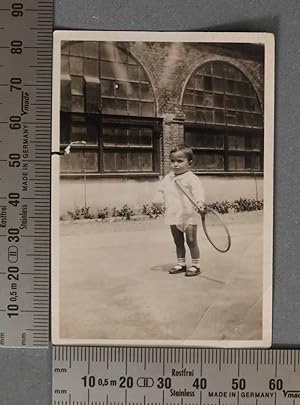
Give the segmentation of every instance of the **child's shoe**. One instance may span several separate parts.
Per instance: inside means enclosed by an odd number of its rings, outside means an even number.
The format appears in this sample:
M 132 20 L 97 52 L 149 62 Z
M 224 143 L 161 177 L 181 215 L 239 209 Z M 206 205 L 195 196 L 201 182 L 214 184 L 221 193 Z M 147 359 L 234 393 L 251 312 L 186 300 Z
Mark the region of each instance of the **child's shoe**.
M 188 270 L 186 270 L 185 276 L 189 277 L 196 276 L 200 274 L 200 268 L 199 268 L 195 266 L 191 266 Z
M 175 267 L 169 270 L 169 274 L 176 274 L 186 272 L 187 270 L 186 266 L 184 265 L 176 264 L 178 265 L 174 266 Z

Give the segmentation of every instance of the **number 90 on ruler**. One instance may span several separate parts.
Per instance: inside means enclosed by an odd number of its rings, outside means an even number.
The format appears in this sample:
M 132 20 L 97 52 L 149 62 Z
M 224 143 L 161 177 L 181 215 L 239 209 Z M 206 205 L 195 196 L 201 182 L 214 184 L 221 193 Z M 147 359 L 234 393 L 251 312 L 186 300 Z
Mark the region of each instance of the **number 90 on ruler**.
M 51 104 L 52 58 L 53 1 L 37 0 L 10 1 L 5 0 L 1 2 L 0 18 L 1 34 L 0 45 L 1 64 L 0 95 L 0 214 L 0 346 L 16 347 L 47 346 L 49 342 L 49 316 L 50 206 Z

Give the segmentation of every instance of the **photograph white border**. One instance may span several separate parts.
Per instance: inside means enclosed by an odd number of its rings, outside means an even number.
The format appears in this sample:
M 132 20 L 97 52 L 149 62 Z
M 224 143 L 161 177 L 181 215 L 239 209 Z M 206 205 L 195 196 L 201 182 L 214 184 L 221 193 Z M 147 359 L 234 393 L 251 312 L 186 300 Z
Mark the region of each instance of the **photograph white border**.
M 60 82 L 61 60 L 61 41 L 99 41 L 142 42 L 172 42 L 217 43 L 247 43 L 263 45 L 265 50 L 264 67 L 264 206 L 268 208 L 264 210 L 263 219 L 263 311 L 262 340 L 208 340 L 151 340 L 77 339 L 66 339 L 60 337 L 60 330 L 59 267 L 59 203 L 60 199 L 59 164 L 59 156 L 53 154 L 52 161 L 51 208 L 51 294 L 52 344 L 63 345 L 95 345 L 110 346 L 114 345 L 129 346 L 157 346 L 164 347 L 175 346 L 234 348 L 244 347 L 253 348 L 270 347 L 272 342 L 272 285 L 273 278 L 272 274 L 273 260 L 273 186 L 274 156 L 274 91 L 275 69 L 275 42 L 274 35 L 269 33 L 219 32 L 141 32 L 119 31 L 55 31 L 53 38 L 53 80 L 52 103 L 52 152 L 60 151 Z

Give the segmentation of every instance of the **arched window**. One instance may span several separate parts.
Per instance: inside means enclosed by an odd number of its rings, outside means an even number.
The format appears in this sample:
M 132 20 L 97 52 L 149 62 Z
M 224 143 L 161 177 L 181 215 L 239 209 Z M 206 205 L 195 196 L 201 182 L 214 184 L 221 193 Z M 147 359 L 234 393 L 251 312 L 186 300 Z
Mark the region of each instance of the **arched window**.
M 183 97 L 183 108 L 186 115 L 185 126 L 185 142 L 193 148 L 195 155 L 194 167 L 196 171 L 222 172 L 227 171 L 247 172 L 263 170 L 263 116 L 256 92 L 247 77 L 238 69 L 229 63 L 214 61 L 205 64 L 195 71 L 187 83 Z
M 158 172 L 159 138 L 159 123 L 156 117 L 154 95 L 150 81 L 143 67 L 126 52 L 111 42 L 83 42 L 73 41 L 62 43 L 61 68 L 61 140 L 62 148 L 73 142 L 70 155 L 62 157 L 61 172 L 82 172 L 84 163 L 86 172 L 105 173 L 138 172 Z M 86 141 L 85 145 L 75 142 Z

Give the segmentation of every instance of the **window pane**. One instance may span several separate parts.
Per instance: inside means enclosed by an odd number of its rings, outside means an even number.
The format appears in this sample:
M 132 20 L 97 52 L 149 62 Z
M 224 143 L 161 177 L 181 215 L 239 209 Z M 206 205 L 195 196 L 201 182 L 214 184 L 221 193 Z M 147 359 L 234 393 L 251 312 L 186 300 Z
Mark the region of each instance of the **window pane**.
M 183 104 L 187 104 L 192 105 L 194 104 L 194 97 L 192 92 L 187 91 L 184 93 L 183 100 Z
M 82 77 L 71 76 L 71 94 L 74 95 L 82 95 L 83 97 L 84 91 L 84 81 Z
M 114 49 L 115 49 L 112 43 L 108 43 L 105 42 L 101 43 L 101 59 L 112 61 L 115 60 L 114 55 Z
M 120 128 L 116 128 L 104 127 L 103 130 L 103 142 L 104 146 L 124 146 L 128 144 L 127 133 L 126 129 Z
M 84 173 L 84 166 L 85 168 L 86 172 L 94 172 L 98 171 L 98 156 L 97 152 L 89 152 L 77 151 L 71 150 L 71 153 L 67 155 L 61 156 L 61 171 L 66 172 L 80 173 Z
M 116 47 L 115 48 L 115 59 L 118 61 L 126 63 L 127 61 L 127 54 L 123 51 Z
M 128 101 L 128 109 L 131 116 L 140 116 L 140 102 L 132 101 Z
M 140 152 L 140 170 L 143 171 L 153 171 L 153 167 L 152 154 L 150 151 L 142 151 L 144 152 Z
M 245 145 L 247 149 L 260 151 L 261 149 L 261 137 L 258 135 L 250 135 L 250 134 L 245 136 Z
M 74 57 L 70 57 L 70 74 L 73 75 L 83 75 L 83 60 L 82 58 Z
M 214 111 L 210 110 L 204 110 L 205 118 L 205 122 L 208 123 L 213 123 L 214 121 Z
M 128 79 L 130 80 L 139 81 L 139 67 L 136 65 L 128 65 Z
M 205 110 L 204 110 L 197 108 L 196 113 L 196 121 L 199 122 L 206 123 L 207 121 L 206 122 L 206 117 Z
M 231 150 L 244 150 L 245 148 L 245 140 L 244 136 L 240 135 L 229 135 L 228 138 L 228 149 Z
M 141 84 L 140 86 L 141 94 L 141 98 L 142 100 L 146 100 L 153 101 L 153 97 L 152 90 L 150 86 L 150 85 L 145 84 Z
M 212 71 L 214 76 L 220 77 L 224 77 L 224 65 L 223 63 L 215 62 L 213 63 L 212 64 Z
M 102 97 L 102 113 L 107 114 L 115 114 L 115 101 L 114 99 L 110 99 Z
M 117 152 L 116 153 L 116 170 L 119 171 L 126 171 L 128 168 L 127 156 L 127 152 L 119 151 Z
M 140 84 L 136 83 L 129 83 L 131 82 L 127 83 L 127 94 L 129 99 L 135 99 L 139 100 L 140 98 Z
M 128 55 L 128 64 L 133 65 L 137 65 L 137 62 L 132 58 Z
M 203 106 L 204 104 L 205 93 L 204 92 L 200 92 L 196 91 L 198 92 L 194 92 L 194 97 L 195 105 L 198 106 Z
M 70 143 L 70 139 L 71 133 L 69 125 L 69 120 L 61 114 L 60 125 L 60 143 L 63 144 L 68 144 Z
M 212 91 L 213 87 L 212 82 L 212 77 L 204 76 L 204 90 L 211 91 Z
M 252 118 L 253 126 L 258 128 L 262 128 L 263 126 L 263 120 L 261 115 L 257 114 L 253 114 Z
M 248 113 L 246 114 L 245 112 L 244 116 L 245 126 L 249 127 L 253 127 L 253 115 Z
M 229 94 L 234 94 L 234 86 L 235 82 L 230 80 L 226 80 L 225 85 L 226 93 Z
M 214 105 L 214 95 L 212 94 L 207 93 L 203 93 L 203 104 L 201 104 L 205 107 L 213 107 Z
M 236 171 L 245 170 L 245 156 L 243 155 L 229 155 L 228 158 L 228 167 L 230 171 Z
M 231 110 L 228 110 L 226 116 L 226 123 L 230 125 L 236 125 L 236 112 Z
M 222 79 L 217 78 L 213 78 L 213 89 L 216 93 L 217 92 L 223 93 L 224 91 L 224 80 Z
M 62 55 L 61 60 L 61 73 L 64 74 L 68 74 L 69 72 L 69 57 L 67 56 Z
M 242 112 L 236 112 L 236 124 L 239 126 L 244 126 L 244 113 Z
M 142 104 L 141 102 L 142 112 L 141 110 L 141 115 L 147 117 L 154 117 L 154 103 L 149 103 L 143 102 Z
M 86 139 L 87 144 L 94 145 L 98 145 L 98 129 L 97 125 L 93 124 L 88 124 L 87 128 L 87 132 Z
M 226 63 L 225 65 L 224 63 L 225 73 L 225 77 L 231 79 L 237 80 L 241 80 L 242 79 L 242 75 L 240 71 L 238 69 L 231 65 Z
M 202 74 L 206 74 L 211 75 L 212 73 L 211 66 L 212 64 L 210 63 L 208 63 L 203 66 L 201 66 L 201 72 Z
M 253 154 L 249 156 L 249 158 L 250 162 L 247 162 L 247 167 L 248 167 L 252 170 L 256 171 L 260 171 L 261 169 L 261 162 L 260 155 L 258 154 Z
M 214 96 L 214 106 L 220 108 L 224 108 L 224 95 L 216 94 Z
M 149 80 L 147 75 L 143 68 L 140 65 L 139 68 L 139 75 L 140 81 L 143 81 L 148 82 Z
M 92 145 L 97 145 L 98 143 L 98 130 L 97 125 L 96 125 L 92 123 L 86 123 L 84 119 L 84 122 L 81 124 L 77 123 L 73 121 L 72 127 L 71 130 L 71 134 L 70 141 L 85 141 L 87 144 Z
M 225 121 L 224 112 L 223 110 L 215 110 L 215 123 L 218 124 L 224 124 Z
M 82 96 L 72 96 L 72 112 L 84 112 L 84 100 Z
M 122 63 L 102 61 L 101 64 L 101 77 L 110 78 L 112 78 L 118 80 L 122 80 L 126 81 L 128 80 L 127 69 L 127 65 Z
M 128 113 L 127 108 L 127 102 L 126 100 L 122 100 L 116 99 L 115 102 L 115 114 L 126 114 Z
M 197 170 L 208 170 L 215 171 L 224 170 L 224 159 L 223 155 L 219 154 L 212 153 L 208 154 L 202 153 L 195 153 L 194 156 L 194 168 Z
M 61 41 L 61 53 L 64 55 L 69 55 L 69 42 L 67 41 Z
M 135 152 L 129 152 L 128 155 L 128 171 L 136 171 L 140 170 L 139 153 Z
M 109 96 L 113 97 L 114 95 L 114 81 L 110 80 L 106 80 L 104 79 L 102 80 L 101 81 L 101 87 L 102 95 L 105 96 Z
M 186 117 L 186 121 L 189 122 L 195 122 L 195 118 L 196 112 L 194 108 L 190 107 L 183 106 L 183 109 L 185 113 Z
M 80 126 L 72 125 L 71 134 L 71 141 L 86 141 L 86 136 L 87 132 L 86 127 Z
M 199 134 L 195 132 L 185 131 L 185 143 L 190 146 L 192 147 L 194 146 L 198 146 L 198 140 Z
M 116 170 L 116 156 L 115 152 L 112 152 L 104 151 L 103 156 L 104 171 L 113 172 L 117 171 Z
M 104 127 L 103 130 L 103 145 L 106 146 L 114 146 L 116 145 L 116 141 L 114 133 L 114 129 L 109 127 Z
M 98 57 L 98 43 L 96 42 L 87 41 L 89 42 L 84 42 L 84 55 L 87 57 L 97 59 Z
M 205 90 L 204 78 L 203 76 L 199 76 L 197 77 L 196 77 L 190 81 L 191 83 L 191 89 L 200 90 Z
M 127 130 L 128 132 L 128 142 L 130 146 L 138 146 L 140 145 L 140 141 L 139 130 L 138 128 L 132 128 Z
M 152 129 L 147 128 L 143 128 L 141 129 L 140 130 L 140 144 L 144 146 L 152 146 Z
M 101 77 L 110 78 L 115 78 L 115 75 L 113 73 L 113 63 L 111 62 L 107 62 L 101 61 Z
M 208 133 L 202 133 L 196 132 L 192 131 L 194 132 L 186 132 L 185 135 L 185 139 L 186 143 L 192 147 L 206 148 L 215 149 L 223 149 L 224 145 L 224 136 L 220 134 Z
M 118 98 L 127 98 L 127 84 L 123 82 L 117 82 L 119 83 L 114 83 L 114 88 L 115 96 Z
M 250 87 L 248 83 L 244 82 L 236 82 L 235 85 L 236 90 L 236 94 L 245 95 L 243 96 L 248 96 L 250 93 Z
M 98 62 L 97 60 L 87 59 L 85 59 L 84 62 L 84 74 L 85 76 L 96 77 L 98 78 L 99 73 L 98 71 L 99 67 Z
M 69 45 L 69 51 L 70 55 L 79 56 L 83 56 L 83 42 L 70 42 Z

